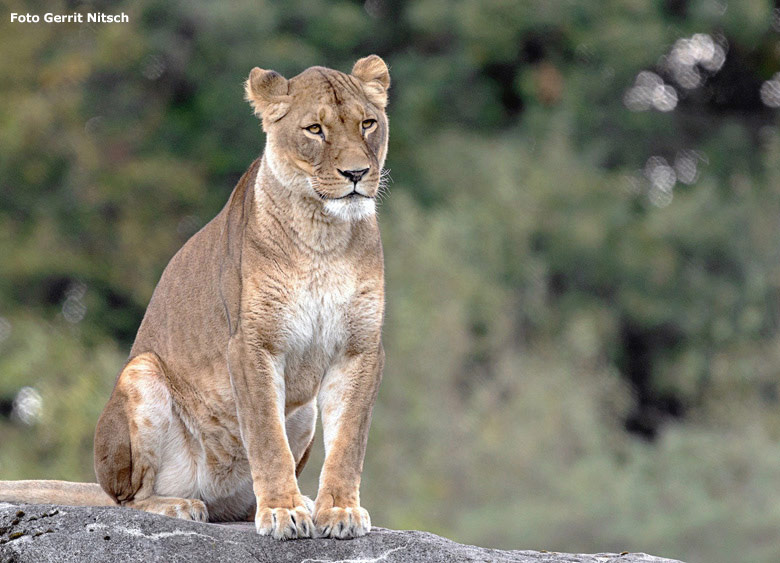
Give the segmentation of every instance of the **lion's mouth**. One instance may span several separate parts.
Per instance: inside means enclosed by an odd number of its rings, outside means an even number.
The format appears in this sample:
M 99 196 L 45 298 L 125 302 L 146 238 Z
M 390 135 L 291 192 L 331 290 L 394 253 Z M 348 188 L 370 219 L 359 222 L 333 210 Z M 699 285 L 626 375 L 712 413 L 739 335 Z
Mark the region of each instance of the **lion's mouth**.
M 334 201 L 343 200 L 351 198 L 360 197 L 368 199 L 373 199 L 373 197 L 369 196 L 358 191 L 355 186 L 352 191 L 342 196 L 336 197 L 328 196 L 320 192 L 315 188 L 313 188 L 315 192 L 321 199 L 326 200 Z
M 347 198 L 357 197 L 361 197 L 369 199 L 373 199 L 371 197 L 358 191 L 356 188 L 352 188 L 354 189 L 349 193 L 339 197 L 331 198 L 331 199 L 335 200 L 339 200 Z

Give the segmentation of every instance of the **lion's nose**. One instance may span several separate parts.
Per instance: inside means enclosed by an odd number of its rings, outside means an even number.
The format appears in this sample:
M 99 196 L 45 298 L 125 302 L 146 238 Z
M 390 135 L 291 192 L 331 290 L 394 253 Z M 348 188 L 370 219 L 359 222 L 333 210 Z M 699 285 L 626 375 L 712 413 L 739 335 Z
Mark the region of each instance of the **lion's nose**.
M 369 170 L 369 168 L 363 168 L 365 169 L 343 170 L 338 169 L 338 172 L 343 176 L 348 179 L 355 184 L 360 181 Z

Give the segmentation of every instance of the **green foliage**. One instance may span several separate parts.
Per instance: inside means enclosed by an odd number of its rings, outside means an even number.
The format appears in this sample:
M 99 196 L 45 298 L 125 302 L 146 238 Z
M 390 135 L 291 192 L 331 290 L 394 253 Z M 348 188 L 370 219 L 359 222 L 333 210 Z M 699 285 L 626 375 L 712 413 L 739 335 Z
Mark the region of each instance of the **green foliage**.
M 14 417 L 2 424 L 3 441 L 0 450 L 0 470 L 4 478 L 75 479 L 94 481 L 91 451 L 94 425 L 113 386 L 111 375 L 116 373 L 123 363 L 123 356 L 112 341 L 106 340 L 97 345 L 86 347 L 79 329 L 71 326 L 61 318 L 47 322 L 37 318 L 21 315 L 8 318 L 13 328 L 10 337 L 0 344 L 2 378 L 0 382 L 0 396 L 10 396 L 26 385 L 39 391 L 43 409 L 31 408 L 28 416 L 33 417 L 33 424 L 25 424 Z
M 780 557 L 778 497 L 780 486 L 779 339 L 780 308 L 780 141 L 776 113 L 761 103 L 758 89 L 780 69 L 780 44 L 770 2 L 670 1 L 549 2 L 402 0 L 206 3 L 142 0 L 111 5 L 130 14 L 131 24 L 85 26 L 0 24 L 0 413 L 0 477 L 92 479 L 91 434 L 160 273 L 177 248 L 220 209 L 239 176 L 262 149 L 262 132 L 242 97 L 242 82 L 254 65 L 292 75 L 315 63 L 348 70 L 357 57 L 377 52 L 391 65 L 391 193 L 379 209 L 387 269 L 386 373 L 376 409 L 364 475 L 363 500 L 378 525 L 432 530 L 465 542 L 502 547 L 574 551 L 641 550 L 691 561 L 776 561 Z M 664 64 L 678 40 L 708 33 L 725 49 L 725 63 L 694 88 L 683 88 Z M 673 111 L 629 111 L 624 97 L 642 71 L 652 71 L 675 89 L 679 100 Z M 671 166 L 685 157 L 697 173 L 662 190 L 650 180 L 659 156 Z M 38 421 L 26 425 L 11 402 L 23 386 L 36 389 L 44 406 Z M 305 493 L 315 493 L 320 451 L 301 476 Z M 72 3 L 49 4 L 41 11 L 68 12 Z M 13 2 L 10 11 L 37 10 Z

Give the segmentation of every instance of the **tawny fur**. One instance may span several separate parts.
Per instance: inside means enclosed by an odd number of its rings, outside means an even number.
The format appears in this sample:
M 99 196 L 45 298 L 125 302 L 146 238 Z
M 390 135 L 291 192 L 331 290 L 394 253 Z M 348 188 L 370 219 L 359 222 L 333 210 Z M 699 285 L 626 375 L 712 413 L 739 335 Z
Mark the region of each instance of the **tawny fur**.
M 374 211 L 387 148 L 388 126 L 385 110 L 390 75 L 379 56 L 358 60 L 350 75 L 316 66 L 289 80 L 272 71 L 253 69 L 245 86 L 247 98 L 268 134 L 265 152 L 241 178 L 224 209 L 184 245 L 167 266 L 152 297 L 127 362 L 98 423 L 95 435 L 95 470 L 100 485 L 48 481 L 0 482 L 0 500 L 70 504 L 118 504 L 194 520 L 254 519 L 258 532 L 282 539 L 317 535 L 344 538 L 366 534 L 371 520 L 359 502 L 359 487 L 370 419 L 381 376 L 384 355 L 381 342 L 384 300 L 382 247 Z M 296 479 L 311 449 L 318 407 L 322 415 L 326 453 L 315 504 L 301 495 Z M 366 170 L 357 182 L 343 172 Z

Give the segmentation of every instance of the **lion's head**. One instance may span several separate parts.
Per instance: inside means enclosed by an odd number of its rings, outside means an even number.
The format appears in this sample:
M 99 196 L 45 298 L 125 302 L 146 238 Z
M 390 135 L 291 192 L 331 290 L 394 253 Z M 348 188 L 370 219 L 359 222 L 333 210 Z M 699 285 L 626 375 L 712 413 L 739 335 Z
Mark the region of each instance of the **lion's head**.
M 274 71 L 254 68 L 245 84 L 246 97 L 262 121 L 267 140 L 265 156 L 272 171 L 284 185 L 320 202 L 327 213 L 345 220 L 357 220 L 374 213 L 388 144 L 388 122 L 385 110 L 390 79 L 387 66 L 379 56 L 372 55 L 356 61 L 350 75 L 323 67 L 311 67 L 289 81 Z

